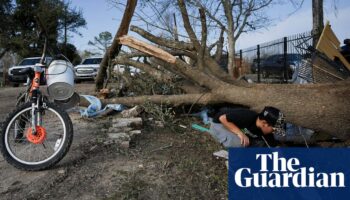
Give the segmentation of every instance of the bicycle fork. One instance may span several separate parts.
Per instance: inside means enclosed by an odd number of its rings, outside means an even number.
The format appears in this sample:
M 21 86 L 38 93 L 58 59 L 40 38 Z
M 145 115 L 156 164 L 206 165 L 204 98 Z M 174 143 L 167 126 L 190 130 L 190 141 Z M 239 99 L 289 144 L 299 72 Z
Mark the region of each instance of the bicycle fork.
M 31 111 L 32 121 L 31 119 L 32 134 L 35 135 L 36 135 L 37 132 L 36 127 L 38 126 L 42 126 L 42 118 L 41 114 L 43 109 L 44 106 L 45 108 L 45 104 L 41 98 L 42 97 L 39 90 L 40 84 L 40 78 L 42 71 L 43 73 L 42 65 L 38 64 L 34 66 L 34 70 L 35 74 L 32 84 L 31 93 L 31 100 L 32 104 Z

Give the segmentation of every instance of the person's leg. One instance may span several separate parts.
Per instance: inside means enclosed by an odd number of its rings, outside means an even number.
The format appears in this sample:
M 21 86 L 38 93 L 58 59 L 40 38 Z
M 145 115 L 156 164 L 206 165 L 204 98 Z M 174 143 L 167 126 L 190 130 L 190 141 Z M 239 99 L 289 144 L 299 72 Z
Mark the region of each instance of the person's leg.
M 230 147 L 242 147 L 239 137 L 234 134 L 230 131 L 225 128 L 221 123 L 213 123 L 212 121 L 210 128 L 210 133 L 214 139 L 218 141 L 219 143 L 223 144 L 223 146 L 227 148 Z
M 241 145 L 241 141 L 240 139 L 237 135 L 232 133 L 233 132 L 229 132 L 229 135 L 227 135 L 227 139 L 223 144 L 226 148 L 233 147 L 244 147 Z

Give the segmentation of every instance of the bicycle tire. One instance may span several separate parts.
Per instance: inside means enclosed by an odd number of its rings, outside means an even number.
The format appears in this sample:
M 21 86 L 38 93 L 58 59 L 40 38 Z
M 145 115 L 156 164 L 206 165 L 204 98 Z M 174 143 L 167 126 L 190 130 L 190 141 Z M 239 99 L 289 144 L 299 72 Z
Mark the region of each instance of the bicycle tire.
M 27 102 L 17 107 L 14 111 L 10 113 L 3 124 L 1 132 L 0 143 L 0 150 L 4 158 L 8 163 L 17 168 L 22 170 L 31 171 L 36 171 L 48 169 L 58 163 L 68 152 L 73 140 L 73 125 L 67 113 L 54 104 L 46 101 L 45 113 L 49 111 L 56 115 L 62 123 L 63 137 L 59 142 L 58 151 L 55 150 L 56 146 L 52 149 L 55 152 L 45 160 L 41 161 L 30 162 L 22 160 L 16 156 L 10 146 L 10 130 L 11 126 L 16 124 L 16 119 L 19 120 L 24 117 L 26 117 L 21 115 L 31 109 L 31 102 Z M 35 146 L 28 141 L 25 140 L 26 144 L 33 145 L 35 149 L 39 146 Z M 46 148 L 43 142 L 42 145 Z M 52 135 L 56 135 L 53 132 Z

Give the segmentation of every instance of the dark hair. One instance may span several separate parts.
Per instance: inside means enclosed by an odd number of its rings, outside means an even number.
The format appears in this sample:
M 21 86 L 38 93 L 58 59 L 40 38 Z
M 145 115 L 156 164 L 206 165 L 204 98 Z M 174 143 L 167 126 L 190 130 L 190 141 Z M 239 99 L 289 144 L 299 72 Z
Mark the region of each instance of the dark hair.
M 281 112 L 280 111 L 280 110 L 274 107 L 272 107 L 268 106 L 264 108 L 258 116 L 260 120 L 266 120 L 267 123 L 272 126 L 275 126 L 277 121 L 279 118 Z

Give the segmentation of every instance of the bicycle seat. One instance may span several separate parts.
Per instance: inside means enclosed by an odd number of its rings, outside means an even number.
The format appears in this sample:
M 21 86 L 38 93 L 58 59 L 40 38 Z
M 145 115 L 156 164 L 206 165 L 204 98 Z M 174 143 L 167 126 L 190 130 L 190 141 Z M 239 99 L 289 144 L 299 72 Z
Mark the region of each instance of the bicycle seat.
M 22 69 L 18 71 L 17 70 L 12 72 L 13 75 L 23 75 L 32 74 L 34 72 L 33 68 L 29 67 Z

